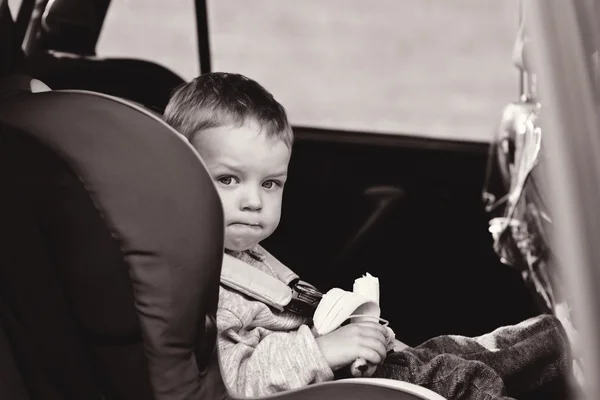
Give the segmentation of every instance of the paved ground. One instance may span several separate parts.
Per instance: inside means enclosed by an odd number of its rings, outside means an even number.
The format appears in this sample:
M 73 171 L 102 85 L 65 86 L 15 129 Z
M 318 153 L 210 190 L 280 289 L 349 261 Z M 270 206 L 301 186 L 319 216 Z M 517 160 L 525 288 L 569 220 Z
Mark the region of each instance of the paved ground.
M 517 97 L 518 79 L 510 57 L 518 23 L 517 0 L 211 0 L 209 4 L 214 69 L 241 72 L 263 83 L 287 107 L 293 123 L 324 127 L 397 133 L 402 132 L 438 137 L 488 141 L 504 104 Z M 198 73 L 192 0 L 114 0 L 98 48 L 99 55 L 126 55 L 156 60 L 190 79 Z

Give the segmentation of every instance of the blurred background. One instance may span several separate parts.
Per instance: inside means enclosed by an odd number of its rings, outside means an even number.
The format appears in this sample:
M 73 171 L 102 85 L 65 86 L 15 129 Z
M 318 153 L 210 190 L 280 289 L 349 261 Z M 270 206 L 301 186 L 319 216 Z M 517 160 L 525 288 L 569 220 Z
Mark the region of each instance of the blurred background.
M 518 97 L 518 74 L 511 61 L 511 53 L 518 27 L 518 0 L 213 0 L 208 2 L 213 70 L 243 73 L 263 84 L 285 105 L 294 124 L 335 129 L 358 130 L 488 142 L 504 105 Z M 97 48 L 98 56 L 126 56 L 157 61 L 190 80 L 199 73 L 193 0 L 113 0 Z M 9 0 L 11 7 L 15 7 L 21 0 Z

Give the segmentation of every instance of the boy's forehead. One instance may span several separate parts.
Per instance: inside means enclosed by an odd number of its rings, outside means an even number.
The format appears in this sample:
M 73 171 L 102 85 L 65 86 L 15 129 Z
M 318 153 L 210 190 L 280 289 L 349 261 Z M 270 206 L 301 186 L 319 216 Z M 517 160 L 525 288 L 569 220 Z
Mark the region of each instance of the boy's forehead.
M 204 131 L 193 139 L 192 143 L 206 162 L 225 164 L 242 168 L 257 168 L 261 167 L 280 170 L 286 168 L 290 158 L 290 150 L 284 141 L 276 137 L 271 137 L 254 126 L 244 126 L 238 127 L 233 126 L 211 128 Z

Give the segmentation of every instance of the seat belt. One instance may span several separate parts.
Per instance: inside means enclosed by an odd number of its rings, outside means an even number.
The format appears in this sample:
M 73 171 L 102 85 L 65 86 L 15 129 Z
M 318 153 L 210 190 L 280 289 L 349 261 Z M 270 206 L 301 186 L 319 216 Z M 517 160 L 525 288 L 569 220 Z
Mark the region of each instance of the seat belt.
M 299 276 L 292 271 L 263 248 L 259 246 L 258 251 L 264 255 L 266 261 L 278 275 L 278 279 L 228 254 L 224 254 L 221 273 L 221 283 L 226 286 L 262 302 L 280 311 L 288 311 L 308 317 L 312 317 L 317 306 L 323 295 L 313 286 L 299 279 Z

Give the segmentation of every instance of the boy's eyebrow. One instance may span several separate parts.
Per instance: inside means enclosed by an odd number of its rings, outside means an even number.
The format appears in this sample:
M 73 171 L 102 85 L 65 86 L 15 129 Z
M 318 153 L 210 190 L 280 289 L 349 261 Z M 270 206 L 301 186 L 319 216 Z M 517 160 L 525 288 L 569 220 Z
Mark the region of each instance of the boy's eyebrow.
M 216 167 L 223 167 L 234 171 L 238 173 L 240 173 L 245 172 L 242 170 L 244 169 L 239 166 L 233 163 L 228 162 L 224 160 L 218 160 L 218 161 L 214 163 Z
M 242 174 L 245 172 L 244 168 L 238 165 L 234 162 L 229 162 L 231 161 L 221 159 L 213 163 L 213 168 L 225 168 L 234 171 L 235 173 Z M 268 174 L 268 178 L 282 178 L 287 177 L 288 173 L 288 168 Z
M 283 171 L 270 174 L 269 175 L 268 177 L 271 178 L 276 178 L 287 177 L 288 173 L 287 174 L 287 170 L 283 170 Z

